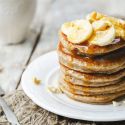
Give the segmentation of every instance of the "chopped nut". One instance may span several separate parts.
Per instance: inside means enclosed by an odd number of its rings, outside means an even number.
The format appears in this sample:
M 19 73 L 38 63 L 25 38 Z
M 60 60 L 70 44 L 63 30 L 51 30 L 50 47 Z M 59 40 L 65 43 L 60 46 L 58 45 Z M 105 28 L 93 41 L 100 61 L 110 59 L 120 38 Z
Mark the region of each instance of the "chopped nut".
M 35 77 L 33 77 L 33 82 L 37 85 L 39 85 L 41 82 L 41 80 L 40 80 Z
M 50 92 L 57 94 L 62 93 L 62 91 L 60 87 L 49 86 L 47 87 Z
M 114 107 L 120 106 L 120 103 L 115 101 L 112 101 Z

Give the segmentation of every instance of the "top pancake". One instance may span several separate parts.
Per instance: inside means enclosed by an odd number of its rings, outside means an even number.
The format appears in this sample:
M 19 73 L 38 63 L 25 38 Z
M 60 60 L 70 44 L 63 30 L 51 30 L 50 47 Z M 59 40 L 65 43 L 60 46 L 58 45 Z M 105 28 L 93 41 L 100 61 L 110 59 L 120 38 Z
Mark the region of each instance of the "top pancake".
M 124 40 L 120 38 L 120 42 L 113 44 L 105 46 L 101 46 L 93 45 L 89 44 L 87 41 L 81 44 L 74 44 L 67 40 L 66 34 L 65 36 L 61 31 L 59 34 L 59 39 L 63 46 L 69 51 L 74 54 L 85 55 L 94 56 L 98 55 L 102 55 L 116 50 L 121 48 L 125 46 L 125 42 Z
M 60 42 L 58 45 L 58 51 L 59 59 L 60 63 L 74 70 L 81 71 L 79 72 L 96 73 L 106 73 L 110 74 L 114 72 L 116 72 L 120 70 L 125 68 L 125 48 L 120 49 L 113 52 L 112 53 L 101 56 L 94 57 L 90 57 L 75 55 L 67 53 L 64 48 L 61 44 Z

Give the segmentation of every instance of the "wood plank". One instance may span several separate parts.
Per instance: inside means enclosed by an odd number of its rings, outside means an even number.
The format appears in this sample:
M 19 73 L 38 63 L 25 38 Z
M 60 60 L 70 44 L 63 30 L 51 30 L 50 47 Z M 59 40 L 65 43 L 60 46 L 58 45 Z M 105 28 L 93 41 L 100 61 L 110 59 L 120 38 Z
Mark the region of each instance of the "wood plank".
M 0 86 L 5 92 L 9 92 L 15 89 L 17 89 L 16 88 L 18 84 L 22 73 L 25 67 L 25 66 L 31 55 L 32 50 L 33 52 L 33 48 L 35 45 L 36 39 L 40 32 L 40 30 L 42 23 L 42 18 L 43 20 L 45 16 L 44 14 L 46 11 L 48 5 L 50 1 L 51 0 L 38 0 L 38 7 L 36 12 L 36 16 L 35 17 L 32 25 L 31 26 L 32 29 L 29 34 L 25 42 L 21 44 L 14 45 L 2 46 L 0 48 L 0 67 L 2 71 L 0 73 Z

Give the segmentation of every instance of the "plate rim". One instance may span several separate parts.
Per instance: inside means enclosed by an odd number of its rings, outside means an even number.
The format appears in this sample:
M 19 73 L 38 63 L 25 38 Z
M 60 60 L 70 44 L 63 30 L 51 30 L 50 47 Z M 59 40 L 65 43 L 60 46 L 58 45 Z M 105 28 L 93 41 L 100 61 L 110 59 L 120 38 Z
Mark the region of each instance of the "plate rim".
M 72 114 L 71 115 L 63 113 L 64 112 L 58 112 L 58 111 L 53 109 L 50 107 L 48 107 L 41 103 L 35 98 L 34 94 L 30 92 L 31 91 L 27 89 L 24 83 L 25 83 L 24 78 L 25 80 L 25 75 L 27 72 L 27 71 L 31 65 L 32 65 L 39 60 L 44 56 L 48 55 L 49 54 L 53 54 L 51 53 L 55 54 L 56 52 L 56 50 L 52 50 L 54 51 L 50 51 L 40 56 L 30 63 L 25 70 L 22 75 L 21 80 L 21 84 L 22 88 L 27 96 L 36 104 L 42 108 L 46 110 L 56 114 L 62 116 L 74 119 L 81 120 L 93 121 L 102 122 L 120 121 L 125 120 L 125 116 L 119 117 L 114 119 L 113 117 L 108 119 L 106 118 L 100 119 L 96 117 L 93 118 L 87 117 L 86 118 L 84 114 L 84 119 L 79 117 L 77 117 Z

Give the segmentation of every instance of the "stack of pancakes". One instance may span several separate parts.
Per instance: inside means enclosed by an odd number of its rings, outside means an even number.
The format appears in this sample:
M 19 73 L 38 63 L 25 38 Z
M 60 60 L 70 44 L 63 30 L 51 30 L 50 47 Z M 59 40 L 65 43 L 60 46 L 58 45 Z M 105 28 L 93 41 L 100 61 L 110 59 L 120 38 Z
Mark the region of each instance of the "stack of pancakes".
M 102 104 L 110 102 L 117 98 L 122 96 L 125 95 L 125 41 L 121 38 L 114 38 L 120 40 L 118 43 L 102 46 L 93 45 L 86 42 L 79 44 L 74 44 L 68 40 L 66 35 L 61 32 L 60 31 L 59 36 L 58 53 L 61 73 L 60 71 L 60 79 L 59 77 L 60 86 L 62 90 L 65 94 L 71 98 L 82 102 L 89 103 L 93 103 Z

